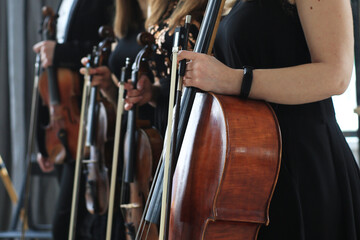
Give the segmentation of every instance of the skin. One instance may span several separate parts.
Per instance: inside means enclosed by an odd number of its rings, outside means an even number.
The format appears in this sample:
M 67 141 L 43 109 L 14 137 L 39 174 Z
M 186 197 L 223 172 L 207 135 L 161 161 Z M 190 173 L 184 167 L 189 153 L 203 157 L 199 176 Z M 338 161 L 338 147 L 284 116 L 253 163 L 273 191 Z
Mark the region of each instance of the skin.
M 154 90 L 158 86 L 153 86 L 148 77 L 144 75 L 139 77 L 136 88 L 135 90 L 133 86 L 130 78 L 124 87 L 127 92 L 127 96 L 125 100 L 125 110 L 130 110 L 135 103 L 142 105 L 146 103 L 155 104 L 152 100 L 155 90 Z M 92 81 L 92 86 L 98 86 L 103 94 L 109 101 L 115 105 L 117 104 L 116 95 L 116 86 L 118 86 L 119 82 L 115 75 L 112 74 L 110 70 L 107 66 L 101 66 L 96 68 L 89 68 L 89 74 L 93 76 Z M 147 14 L 147 0 L 138 0 L 141 9 L 144 16 L 148 15 Z M 87 64 L 88 60 L 85 56 L 81 61 L 84 66 Z M 79 72 L 85 76 L 86 68 L 81 68 Z
M 36 53 L 40 53 L 40 56 L 42 67 L 46 68 L 53 65 L 53 60 L 55 47 L 56 45 L 56 41 L 50 40 L 45 40 L 47 41 L 43 41 L 36 43 L 33 47 L 33 51 Z M 39 166 L 43 172 L 50 172 L 54 170 L 54 163 L 49 162 L 48 158 L 43 157 L 40 153 L 37 156 L 37 161 L 39 165 Z
M 350 81 L 353 66 L 354 52 L 353 46 L 354 42 L 351 6 L 349 1 L 329 0 L 297 0 L 290 3 L 296 3 L 299 15 L 311 56 L 312 63 L 285 68 L 273 69 L 254 69 L 253 74 L 253 81 L 249 98 L 258 99 L 281 104 L 303 104 L 322 100 L 332 96 L 342 94 L 346 89 Z M 239 95 L 243 74 L 243 69 L 231 69 L 213 57 L 203 54 L 186 51 L 181 51 L 178 56 L 178 61 L 188 59 L 186 74 L 184 78 L 184 85 L 188 87 L 192 86 L 207 91 L 229 95 Z M 134 92 L 128 102 L 137 103 L 141 96 L 141 92 Z
M 56 45 L 56 41 L 50 40 L 45 40 L 47 41 L 43 41 L 39 42 L 33 46 L 33 51 L 36 53 L 40 53 L 41 63 L 42 63 L 42 67 L 46 68 L 53 65 L 53 60 L 55 47 Z
M 296 3 L 300 19 L 310 51 L 312 63 L 287 68 L 271 69 L 254 69 L 253 74 L 253 82 L 249 98 L 283 104 L 302 104 L 322 100 L 334 95 L 342 94 L 346 89 L 350 81 L 353 65 L 353 38 L 353 31 L 351 7 L 349 1 L 329 0 L 297 0 Z M 182 51 L 177 60 L 188 59 L 187 69 L 184 81 L 184 86 L 193 86 L 206 91 L 210 91 L 222 94 L 239 95 L 243 73 L 243 69 L 233 69 L 226 66 L 213 57 L 197 53 Z
M 54 163 L 49 162 L 47 158 L 43 157 L 39 152 L 37 156 L 37 161 L 41 170 L 44 172 L 50 172 L 54 170 Z

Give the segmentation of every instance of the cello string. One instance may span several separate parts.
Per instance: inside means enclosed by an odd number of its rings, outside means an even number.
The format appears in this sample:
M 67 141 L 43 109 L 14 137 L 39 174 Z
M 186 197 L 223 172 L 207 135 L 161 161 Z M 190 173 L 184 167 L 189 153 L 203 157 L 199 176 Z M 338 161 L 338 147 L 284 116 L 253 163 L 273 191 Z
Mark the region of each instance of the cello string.
M 151 225 L 148 225 L 148 229 L 146 234 L 146 238 L 144 239 L 148 239 L 148 237 L 151 227 Z
M 145 205 L 144 209 L 139 226 L 139 228 L 137 232 L 135 240 L 136 239 L 141 239 L 144 231 L 145 231 L 146 225 L 145 216 L 149 207 L 150 201 L 153 195 L 156 183 L 158 181 L 159 175 L 163 162 L 163 154 L 162 154 L 159 161 L 157 168 L 155 172 L 153 182 L 150 189 L 148 198 Z M 139 235 L 140 233 L 140 237 Z

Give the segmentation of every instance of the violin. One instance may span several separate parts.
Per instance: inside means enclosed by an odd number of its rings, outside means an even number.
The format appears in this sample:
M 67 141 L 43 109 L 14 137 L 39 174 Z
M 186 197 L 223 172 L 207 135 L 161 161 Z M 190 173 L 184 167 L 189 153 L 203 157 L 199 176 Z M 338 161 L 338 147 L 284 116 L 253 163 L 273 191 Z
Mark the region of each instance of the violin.
M 86 165 L 84 169 L 87 178 L 85 195 L 86 201 L 86 206 L 89 212 L 93 213 L 102 214 L 106 212 L 108 204 L 109 185 L 107 176 L 109 163 L 105 164 L 112 158 L 108 154 L 113 152 L 107 148 L 112 147 L 111 141 L 113 137 L 115 112 L 113 106 L 102 97 L 96 86 L 91 87 L 91 77 L 87 71 L 84 77 L 83 91 L 81 105 L 80 124 L 77 142 L 77 150 L 74 175 L 74 179 L 71 208 L 68 240 L 72 240 L 75 238 L 76 228 L 77 208 L 79 197 L 80 180 L 82 165 Z M 99 66 L 106 63 L 111 51 L 111 44 L 114 40 L 114 35 L 111 27 L 99 27 L 99 35 L 105 39 L 99 43 L 98 47 L 94 47 L 92 55 L 88 56 L 90 60 L 86 66 L 87 70 L 92 64 L 92 67 Z
M 46 70 L 41 73 L 38 87 L 39 93 L 44 105 L 48 108 L 50 122 L 45 128 L 45 146 L 49 161 L 56 164 L 61 164 L 67 159 L 75 159 L 76 155 L 78 133 L 79 127 L 79 119 L 80 113 L 78 100 L 80 95 L 80 78 L 78 74 L 68 69 L 62 68 L 56 68 L 53 66 L 49 66 Z M 55 40 L 55 15 L 52 9 L 48 7 L 43 7 L 42 12 L 44 17 L 42 34 L 44 40 Z
M 86 189 L 85 196 L 87 209 L 90 213 L 103 214 L 107 211 L 109 199 L 109 183 L 108 170 L 111 165 L 115 127 L 115 115 L 116 117 L 114 106 L 103 97 L 101 95 L 97 86 L 91 87 L 88 110 L 86 138 L 86 146 L 90 151 L 89 159 L 83 160 L 86 166 L 85 168 L 86 178 Z M 107 64 L 108 59 L 111 52 L 111 45 L 115 40 L 114 32 L 111 27 L 105 26 L 99 27 L 99 35 L 103 39 L 94 50 L 91 58 L 92 62 L 92 67 L 98 67 Z
M 159 132 L 149 125 L 139 126 L 139 122 L 137 116 L 137 107 L 136 105 L 128 112 L 127 127 L 124 143 L 124 156 L 123 179 L 121 203 L 122 212 L 124 216 L 127 233 L 127 239 L 135 239 L 136 232 L 139 226 L 146 201 L 149 195 L 150 188 L 158 161 L 160 157 L 162 144 L 162 139 Z M 137 55 L 132 67 L 131 77 L 134 88 L 136 88 L 138 77 L 149 72 L 147 61 L 153 51 L 155 41 L 153 35 L 147 32 L 143 32 L 138 35 L 137 39 L 139 44 L 145 46 Z M 149 239 L 157 239 L 158 235 L 157 228 L 153 227 L 148 233 Z

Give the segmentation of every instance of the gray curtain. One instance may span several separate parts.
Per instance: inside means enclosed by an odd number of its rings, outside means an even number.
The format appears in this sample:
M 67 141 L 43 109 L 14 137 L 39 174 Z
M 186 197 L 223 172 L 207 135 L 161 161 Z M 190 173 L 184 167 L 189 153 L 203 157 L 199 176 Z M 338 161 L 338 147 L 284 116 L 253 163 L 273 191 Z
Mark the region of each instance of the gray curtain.
M 26 157 L 27 137 L 29 129 L 34 70 L 35 55 L 32 50 L 32 45 L 41 40 L 39 32 L 42 15 L 41 14 L 41 7 L 45 5 L 52 7 L 54 11 L 61 0 L 0 0 L 0 7 L 0 94 L 0 111 L 2 116 L 0 119 L 0 153 L 5 163 L 19 197 L 22 186 L 25 179 L 26 167 Z M 35 223 L 47 224 L 51 222 L 58 192 L 58 184 L 56 178 L 47 176 L 37 176 L 33 175 L 31 179 L 31 209 L 33 213 L 33 219 Z M 12 204 L 10 201 L 2 181 L 0 179 L 0 231 L 8 230 L 13 215 L 17 206 Z
M 7 1 L 0 1 L 0 66 L 0 110 L 1 114 L 0 121 L 0 153 L 6 165 L 9 172 L 11 172 L 11 154 L 10 133 L 9 98 L 9 94 L 7 60 L 8 59 L 7 48 Z M 9 219 L 11 211 L 11 203 L 4 186 L 2 181 L 0 179 L 0 230 L 4 230 L 8 228 Z

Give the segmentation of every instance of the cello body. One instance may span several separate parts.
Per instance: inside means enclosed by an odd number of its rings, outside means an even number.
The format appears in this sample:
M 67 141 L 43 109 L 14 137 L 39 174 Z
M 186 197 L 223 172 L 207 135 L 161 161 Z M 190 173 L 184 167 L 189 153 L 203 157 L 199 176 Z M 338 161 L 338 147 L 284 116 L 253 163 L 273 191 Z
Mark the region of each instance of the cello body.
M 256 239 L 260 226 L 269 223 L 269 205 L 275 187 L 280 166 L 281 144 L 280 130 L 274 113 L 268 104 L 259 101 L 243 100 L 233 97 L 208 93 L 197 93 L 193 106 L 175 171 L 170 216 L 170 229 L 168 239 L 243 239 Z

